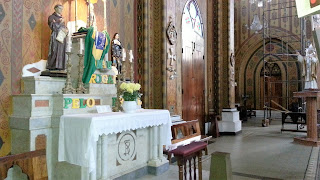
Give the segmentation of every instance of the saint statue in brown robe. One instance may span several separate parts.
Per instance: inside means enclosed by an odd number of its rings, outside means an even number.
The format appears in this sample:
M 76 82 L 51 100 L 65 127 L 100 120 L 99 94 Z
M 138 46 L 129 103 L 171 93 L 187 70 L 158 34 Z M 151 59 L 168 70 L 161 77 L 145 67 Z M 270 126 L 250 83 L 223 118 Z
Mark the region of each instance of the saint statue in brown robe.
M 54 7 L 55 11 L 53 14 L 48 17 L 48 24 L 50 28 L 52 31 L 50 39 L 49 50 L 47 65 L 47 69 L 52 70 L 64 70 L 65 68 L 65 58 L 66 40 L 65 36 L 69 33 L 65 25 L 64 19 L 63 19 L 61 14 L 63 9 L 63 5 L 57 5 Z

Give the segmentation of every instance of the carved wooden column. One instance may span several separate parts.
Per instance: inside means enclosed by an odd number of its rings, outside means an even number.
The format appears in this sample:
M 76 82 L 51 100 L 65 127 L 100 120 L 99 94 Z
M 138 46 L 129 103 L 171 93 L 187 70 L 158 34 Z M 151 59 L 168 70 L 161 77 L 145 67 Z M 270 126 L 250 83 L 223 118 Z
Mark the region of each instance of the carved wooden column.
M 298 137 L 294 138 L 294 142 L 296 142 L 303 145 L 310 146 L 316 146 L 314 147 L 320 146 L 320 142 L 318 138 L 317 129 L 317 98 L 320 94 L 320 90 L 316 89 L 318 90 L 306 90 L 298 92 L 294 92 L 294 97 L 298 97 L 300 98 L 305 97 L 306 99 L 306 106 L 307 104 L 306 110 L 307 130 L 307 137 L 301 137 L 303 138 Z

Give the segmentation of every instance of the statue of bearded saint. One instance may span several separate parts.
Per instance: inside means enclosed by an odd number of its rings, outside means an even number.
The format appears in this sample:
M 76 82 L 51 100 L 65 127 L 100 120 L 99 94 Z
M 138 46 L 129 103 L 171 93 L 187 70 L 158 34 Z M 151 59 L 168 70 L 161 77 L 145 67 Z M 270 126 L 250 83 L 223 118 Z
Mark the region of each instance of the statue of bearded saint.
M 316 50 L 313 47 L 311 43 L 310 46 L 305 50 L 306 54 L 306 56 L 302 56 L 299 52 L 297 52 L 298 56 L 298 63 L 299 61 L 302 65 L 302 76 L 304 77 L 305 85 L 304 89 L 318 89 L 317 80 L 317 69 L 318 59 L 316 54 Z

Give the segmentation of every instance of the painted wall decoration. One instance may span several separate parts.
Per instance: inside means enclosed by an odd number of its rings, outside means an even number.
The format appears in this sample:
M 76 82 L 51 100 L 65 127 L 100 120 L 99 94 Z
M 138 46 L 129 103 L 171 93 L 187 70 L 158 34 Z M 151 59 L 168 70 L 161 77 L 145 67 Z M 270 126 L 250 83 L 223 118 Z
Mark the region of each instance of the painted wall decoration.
M 42 59 L 47 59 L 50 34 L 50 30 L 47 23 L 47 19 L 54 11 L 54 6 L 61 3 L 64 7 L 63 16 L 67 22 L 74 20 L 74 0 L 0 0 L 0 140 L 0 156 L 4 156 L 10 153 L 11 149 L 11 136 L 9 124 L 9 116 L 12 110 L 12 104 L 11 95 L 15 95 L 20 93 L 22 89 L 20 79 L 21 81 L 22 68 L 24 65 L 36 62 Z M 106 0 L 107 6 L 107 26 L 109 34 L 113 34 L 118 31 L 121 35 L 121 41 L 126 49 L 132 49 L 136 54 L 136 36 L 134 36 L 135 26 L 135 0 Z M 102 30 L 104 25 L 103 18 L 103 0 L 99 0 L 94 6 L 98 30 Z M 78 18 L 86 22 L 87 16 L 87 10 L 86 1 L 78 1 Z
M 257 83 L 260 75 L 260 71 L 263 66 L 261 58 L 264 54 L 263 47 L 263 38 L 262 33 L 258 33 L 248 30 L 247 26 L 251 24 L 254 15 L 257 14 L 262 20 L 263 9 L 255 7 L 255 4 L 251 4 L 247 1 L 235 1 L 235 30 L 236 66 L 236 81 L 238 86 L 236 88 L 236 102 L 243 104 L 242 96 L 246 94 L 250 96 L 247 103 L 257 108 L 261 108 L 261 100 L 260 91 L 255 84 Z M 297 15 L 297 10 L 295 7 L 295 2 L 288 0 L 273 0 L 272 5 L 267 4 L 266 9 L 280 9 L 277 11 L 271 11 L 265 15 L 273 19 L 270 24 L 273 31 L 269 34 L 273 34 L 274 38 L 271 43 L 267 44 L 265 52 L 273 54 L 276 53 L 282 53 L 281 42 L 281 38 L 279 38 L 285 34 L 290 35 L 290 39 L 283 39 L 284 42 L 288 42 L 289 53 L 295 54 L 295 50 L 300 48 L 300 44 L 295 42 L 300 41 L 300 20 Z M 298 69 L 298 65 L 294 62 L 286 63 L 280 61 L 288 61 L 280 57 L 271 57 L 274 58 L 278 58 L 281 71 L 281 81 L 284 81 L 286 74 L 289 74 L 289 80 L 300 80 Z M 300 85 L 296 84 L 291 84 L 290 87 L 289 94 L 298 89 Z M 286 15 L 293 17 L 282 18 L 278 18 Z M 288 59 L 290 60 L 295 61 L 294 57 Z M 288 9 L 282 7 L 293 7 Z M 286 88 L 282 88 L 284 92 Z

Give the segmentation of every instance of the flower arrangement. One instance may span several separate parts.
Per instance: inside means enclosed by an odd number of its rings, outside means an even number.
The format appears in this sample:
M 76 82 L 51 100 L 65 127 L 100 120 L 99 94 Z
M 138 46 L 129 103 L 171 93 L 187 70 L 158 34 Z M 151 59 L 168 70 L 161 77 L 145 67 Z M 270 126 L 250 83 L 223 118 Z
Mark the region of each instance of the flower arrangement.
M 140 95 L 139 91 L 141 87 L 141 85 L 137 83 L 125 83 L 125 82 L 120 85 L 120 89 L 121 91 L 122 97 L 124 100 L 125 101 L 136 101 L 136 99 L 141 97 L 141 93 Z

